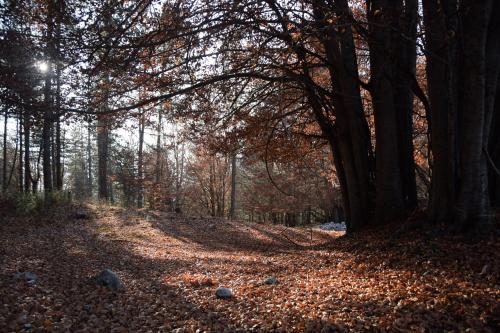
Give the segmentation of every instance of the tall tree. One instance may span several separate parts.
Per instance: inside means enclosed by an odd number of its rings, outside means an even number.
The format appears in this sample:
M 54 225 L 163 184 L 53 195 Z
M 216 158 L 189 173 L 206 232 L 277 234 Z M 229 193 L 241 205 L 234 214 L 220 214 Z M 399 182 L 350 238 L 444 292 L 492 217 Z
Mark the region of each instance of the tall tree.
M 442 1 L 424 0 L 424 16 L 426 29 L 427 71 L 431 113 L 433 165 L 432 190 L 429 211 L 431 219 L 436 222 L 450 224 L 455 230 L 480 229 L 488 225 L 490 218 L 490 204 L 488 188 L 488 164 L 486 156 L 493 109 L 491 100 L 498 80 L 498 61 L 490 61 L 498 58 L 498 46 L 494 36 L 498 33 L 498 22 L 500 14 L 497 1 L 476 2 L 468 0 Z

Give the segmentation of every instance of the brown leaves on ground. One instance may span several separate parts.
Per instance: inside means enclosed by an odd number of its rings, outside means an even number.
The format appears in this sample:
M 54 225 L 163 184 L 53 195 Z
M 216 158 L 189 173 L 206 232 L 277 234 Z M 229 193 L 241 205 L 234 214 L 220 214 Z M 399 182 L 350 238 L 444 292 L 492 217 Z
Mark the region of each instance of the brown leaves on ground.
M 0 274 L 0 332 L 42 332 L 46 331 L 91 332 L 169 332 L 235 331 L 336 332 L 498 332 L 500 317 L 500 278 L 499 265 L 500 245 L 497 239 L 468 244 L 458 239 L 427 239 L 414 233 L 393 241 L 378 234 L 364 235 L 353 237 L 327 232 L 205 219 L 183 218 L 170 214 L 91 207 L 96 217 L 88 221 L 60 217 L 49 221 L 7 220 L 0 225 L 0 249 L 2 270 Z M 126 292 L 116 293 L 88 282 L 90 277 L 109 267 L 123 279 Z M 40 279 L 35 285 L 13 279 L 16 271 L 31 271 Z M 215 289 L 219 286 L 231 288 L 236 296 L 228 301 L 215 298 Z M 270 276 L 276 276 L 279 281 L 277 285 L 267 285 L 262 282 Z

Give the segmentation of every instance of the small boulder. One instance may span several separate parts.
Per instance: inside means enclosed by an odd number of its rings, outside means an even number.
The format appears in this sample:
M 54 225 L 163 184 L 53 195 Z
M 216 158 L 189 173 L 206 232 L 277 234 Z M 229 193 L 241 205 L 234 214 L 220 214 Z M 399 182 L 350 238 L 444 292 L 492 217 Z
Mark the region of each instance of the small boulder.
M 33 284 L 37 282 L 38 280 L 38 279 L 37 275 L 31 272 L 17 272 L 16 274 L 15 272 L 14 278 L 17 280 L 22 280 L 30 284 Z
M 279 283 L 278 279 L 275 277 L 274 276 L 267 278 L 264 282 L 264 284 L 271 285 L 275 285 Z
M 231 289 L 230 288 L 220 287 L 216 290 L 215 294 L 217 298 L 224 299 L 228 299 L 232 297 L 233 297 L 233 293 Z
M 109 269 L 105 269 L 98 275 L 93 278 L 93 281 L 99 285 L 105 286 L 111 290 L 116 291 L 122 291 L 124 290 L 124 286 L 117 274 L 113 272 L 113 271 Z

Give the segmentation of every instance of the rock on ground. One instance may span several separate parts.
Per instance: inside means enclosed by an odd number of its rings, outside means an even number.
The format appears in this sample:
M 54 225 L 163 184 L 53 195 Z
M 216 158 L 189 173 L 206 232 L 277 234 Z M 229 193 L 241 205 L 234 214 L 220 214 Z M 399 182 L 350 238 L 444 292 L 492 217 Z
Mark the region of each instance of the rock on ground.
M 98 275 L 93 278 L 94 282 L 95 282 L 100 285 L 107 287 L 112 290 L 116 291 L 120 291 L 124 290 L 124 286 L 117 274 L 113 272 L 113 271 L 109 269 L 105 269 Z
M 233 293 L 231 289 L 229 288 L 221 287 L 217 289 L 215 294 L 217 298 L 226 299 L 233 297 Z
M 39 280 L 38 279 L 37 275 L 31 272 L 17 272 L 16 274 L 15 272 L 14 278 L 17 280 L 23 280 L 31 284 L 35 283 Z
M 279 284 L 277 283 L 279 282 L 278 279 L 275 277 L 274 276 L 267 278 L 264 282 L 264 284 L 271 285 Z

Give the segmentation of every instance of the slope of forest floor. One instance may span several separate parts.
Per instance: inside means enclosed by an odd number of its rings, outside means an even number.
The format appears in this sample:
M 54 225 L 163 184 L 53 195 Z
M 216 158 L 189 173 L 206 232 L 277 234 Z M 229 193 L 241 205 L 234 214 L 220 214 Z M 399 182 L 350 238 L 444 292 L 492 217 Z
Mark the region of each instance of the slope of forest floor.
M 344 237 L 340 233 L 306 229 L 222 221 L 217 219 L 186 218 L 173 214 L 86 206 L 90 219 L 71 219 L 72 209 L 61 211 L 49 218 L 5 218 L 0 223 L 0 332 L 41 332 L 45 331 L 88 332 L 271 332 L 500 332 L 500 245 L 496 238 L 468 244 L 456 238 L 432 239 L 409 233 L 394 240 L 376 233 Z M 114 292 L 91 283 L 89 278 L 107 267 L 118 274 L 125 285 L 125 292 Z M 30 271 L 38 276 L 37 283 L 31 284 L 12 278 L 18 271 Z M 235 297 L 225 300 L 215 298 L 217 286 L 231 287 Z M 261 283 L 272 275 L 280 281 L 275 286 Z

